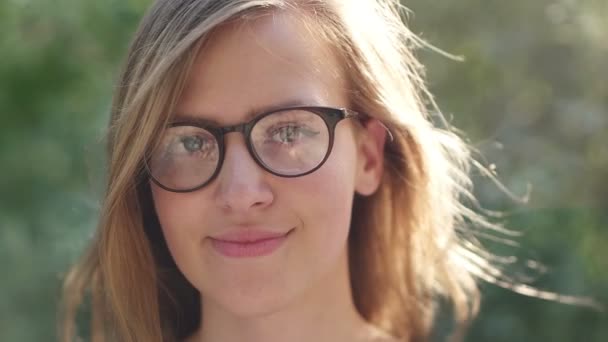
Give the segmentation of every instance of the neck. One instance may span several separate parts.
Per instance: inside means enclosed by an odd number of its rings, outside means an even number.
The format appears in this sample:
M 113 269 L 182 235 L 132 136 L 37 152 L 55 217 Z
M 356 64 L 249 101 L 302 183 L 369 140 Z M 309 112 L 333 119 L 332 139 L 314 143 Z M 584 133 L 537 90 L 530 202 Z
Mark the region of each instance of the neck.
M 318 342 L 355 341 L 365 340 L 364 335 L 370 333 L 370 327 L 358 313 L 353 303 L 348 268 L 348 259 L 346 251 L 341 257 L 336 269 L 329 272 L 320 280 L 299 297 L 295 299 L 281 310 L 264 315 L 248 317 L 236 316 L 220 308 L 207 303 L 203 306 L 201 328 L 187 341 L 192 342 L 232 342 L 249 341 L 253 342 L 314 341 Z

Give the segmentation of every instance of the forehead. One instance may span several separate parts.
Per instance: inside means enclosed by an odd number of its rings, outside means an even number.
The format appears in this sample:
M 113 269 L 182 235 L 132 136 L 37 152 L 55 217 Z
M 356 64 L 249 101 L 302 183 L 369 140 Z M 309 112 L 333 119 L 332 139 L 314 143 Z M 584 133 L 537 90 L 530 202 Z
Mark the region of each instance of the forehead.
M 184 91 L 178 103 L 177 114 L 199 117 L 222 124 L 230 124 L 238 122 L 257 112 L 276 108 L 284 104 L 300 104 L 346 106 L 347 99 L 342 66 L 329 43 L 319 37 L 312 25 L 295 14 L 283 12 L 275 12 L 262 15 L 253 20 L 233 22 L 222 27 L 213 33 L 201 48 L 188 77 Z

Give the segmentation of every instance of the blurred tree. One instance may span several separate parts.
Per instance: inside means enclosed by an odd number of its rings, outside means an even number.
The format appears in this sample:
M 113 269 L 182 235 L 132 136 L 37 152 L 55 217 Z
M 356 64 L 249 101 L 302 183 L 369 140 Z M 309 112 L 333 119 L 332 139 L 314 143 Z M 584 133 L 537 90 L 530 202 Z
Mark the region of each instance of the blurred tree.
M 432 44 L 454 55 L 463 56 L 464 62 L 451 61 L 427 49 L 419 54 L 428 69 L 429 84 L 440 106 L 456 126 L 467 133 L 473 146 L 479 150 L 486 165 L 493 164 L 501 181 L 516 194 L 524 195 L 529 184 L 533 187 L 527 204 L 519 204 L 498 190 L 494 183 L 478 176 L 477 194 L 484 206 L 507 212 L 506 225 L 522 232 L 518 248 L 508 248 L 487 242 L 498 254 L 515 256 L 517 261 L 506 267 L 508 272 L 535 275 L 535 286 L 564 294 L 594 296 L 599 302 L 608 303 L 608 255 L 603 247 L 608 241 L 608 221 L 606 199 L 608 188 L 605 177 L 608 172 L 608 144 L 604 134 L 608 131 L 608 40 L 608 3 L 604 1 L 483 1 L 465 0 L 456 2 L 407 0 L 403 3 L 412 10 L 409 20 L 415 31 Z M 469 335 L 468 341 L 571 341 L 575 340 L 602 341 L 608 339 L 608 316 L 589 309 L 528 298 L 488 285 L 482 285 L 485 295 L 480 316 Z M 529 267 L 538 265 L 534 260 L 550 266 L 545 272 L 535 272 Z

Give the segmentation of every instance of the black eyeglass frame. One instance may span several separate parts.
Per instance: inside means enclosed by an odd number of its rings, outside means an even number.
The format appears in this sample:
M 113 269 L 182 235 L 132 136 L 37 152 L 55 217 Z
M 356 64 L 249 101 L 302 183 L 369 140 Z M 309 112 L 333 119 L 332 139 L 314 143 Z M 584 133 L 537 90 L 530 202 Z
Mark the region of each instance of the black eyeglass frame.
M 202 188 L 210 183 L 217 177 L 221 170 L 225 157 L 225 135 L 234 132 L 240 132 L 244 135 L 247 148 L 254 160 L 261 168 L 270 173 L 277 176 L 287 178 L 292 178 L 304 176 L 317 170 L 326 162 L 330 155 L 334 144 L 335 128 L 340 121 L 347 118 L 354 118 L 363 119 L 363 116 L 357 112 L 346 108 L 341 108 L 321 106 L 293 106 L 275 109 L 260 114 L 247 122 L 239 124 L 227 126 L 219 126 L 209 125 L 188 121 L 179 121 L 170 123 L 167 128 L 182 126 L 188 126 L 197 127 L 206 130 L 214 136 L 218 144 L 219 159 L 215 170 L 208 180 L 201 184 L 188 189 L 175 189 L 165 186 L 153 176 L 149 164 L 149 156 L 145 158 L 145 167 L 149 177 L 158 186 L 168 191 L 179 193 L 193 192 Z M 308 111 L 321 117 L 328 129 L 329 135 L 329 141 L 327 150 L 323 159 L 312 169 L 303 173 L 291 175 L 286 175 L 275 172 L 267 166 L 256 152 L 251 141 L 251 133 L 255 124 L 267 116 L 279 112 L 287 111 L 289 110 L 303 110 Z

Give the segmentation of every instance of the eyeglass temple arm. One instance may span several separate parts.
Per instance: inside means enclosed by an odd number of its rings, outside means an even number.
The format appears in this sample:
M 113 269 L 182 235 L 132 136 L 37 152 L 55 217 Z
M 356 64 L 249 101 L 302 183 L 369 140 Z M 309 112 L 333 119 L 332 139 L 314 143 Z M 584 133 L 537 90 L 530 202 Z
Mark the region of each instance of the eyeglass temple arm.
M 390 142 L 394 142 L 394 137 L 392 133 L 388 127 L 380 120 L 376 119 L 375 118 L 363 115 L 355 111 L 348 109 L 344 108 L 345 117 L 349 118 L 353 117 L 369 119 L 373 119 L 377 121 L 386 131 L 390 140 Z

